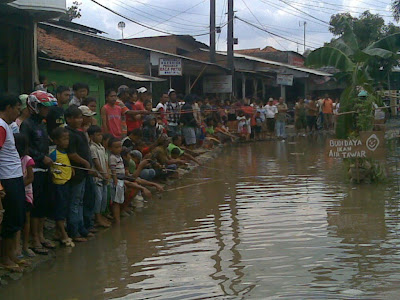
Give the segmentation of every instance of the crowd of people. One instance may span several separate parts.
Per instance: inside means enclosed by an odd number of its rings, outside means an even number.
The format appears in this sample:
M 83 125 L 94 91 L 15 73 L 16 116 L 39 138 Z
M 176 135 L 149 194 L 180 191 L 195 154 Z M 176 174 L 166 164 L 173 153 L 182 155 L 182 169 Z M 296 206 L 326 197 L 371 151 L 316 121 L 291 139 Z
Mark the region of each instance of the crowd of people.
M 47 255 L 50 249 L 56 248 L 54 242 L 45 238 L 44 227 L 46 217 L 55 220 L 54 239 L 66 247 L 74 247 L 76 243 L 85 242 L 98 231 L 98 227 L 109 227 L 113 224 L 119 224 L 121 216 L 131 215 L 133 203 L 151 198 L 153 190 L 164 191 L 161 182 L 169 177 L 176 177 L 178 169 L 190 163 L 200 164 L 196 157 L 199 153 L 198 148 L 212 149 L 215 145 L 241 139 L 245 141 L 277 137 L 284 140 L 288 108 L 282 97 L 278 100 L 270 98 L 266 104 L 262 100 L 222 101 L 216 97 L 201 97 L 191 94 L 184 97 L 172 89 L 162 94 L 158 103 L 154 103 L 151 93 L 144 87 L 136 89 L 123 85 L 116 89 L 108 89 L 105 94 L 106 104 L 97 113 L 98 101 L 91 97 L 88 84 L 76 83 L 72 87 L 49 84 L 44 79 L 30 95 L 1 95 L 0 100 L 0 195 L 1 252 L 2 265 L 10 271 L 20 272 L 30 263 L 29 258 L 38 255 Z M 324 99 L 321 105 L 313 100 L 300 99 L 296 106 L 296 129 L 308 126 L 311 131 L 316 128 L 318 114 L 322 104 L 323 119 L 329 124 L 332 105 L 332 100 Z M 51 94 L 47 90 L 49 85 L 55 89 Z

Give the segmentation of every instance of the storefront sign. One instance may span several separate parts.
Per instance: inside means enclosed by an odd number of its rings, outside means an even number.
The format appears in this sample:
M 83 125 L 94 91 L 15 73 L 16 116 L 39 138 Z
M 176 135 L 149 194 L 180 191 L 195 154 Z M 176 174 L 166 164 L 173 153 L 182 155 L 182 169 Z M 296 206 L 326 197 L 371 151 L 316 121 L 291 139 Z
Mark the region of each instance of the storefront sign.
M 160 58 L 159 61 L 159 76 L 182 76 L 182 60 L 179 58 Z
M 384 149 L 384 131 L 377 131 L 373 132 L 360 132 L 360 138 L 348 139 L 330 139 L 327 141 L 328 145 L 328 156 L 332 158 L 380 158 L 384 157 L 385 153 Z
M 232 75 L 220 75 L 218 76 L 208 76 L 204 77 L 203 82 L 203 92 L 206 93 L 231 93 L 232 91 Z
M 277 84 L 280 85 L 292 86 L 293 84 L 293 75 L 278 74 L 277 77 Z

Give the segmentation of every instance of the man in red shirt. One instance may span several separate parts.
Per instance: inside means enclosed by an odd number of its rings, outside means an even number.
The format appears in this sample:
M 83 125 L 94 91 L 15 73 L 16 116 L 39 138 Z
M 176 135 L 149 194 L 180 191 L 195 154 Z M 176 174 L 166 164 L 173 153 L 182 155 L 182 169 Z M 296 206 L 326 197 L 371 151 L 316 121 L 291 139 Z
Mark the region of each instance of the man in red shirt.
M 148 114 L 149 114 L 149 112 L 145 110 L 144 103 L 148 96 L 147 89 L 144 87 L 142 87 L 137 90 L 138 92 L 138 98 L 134 105 L 133 104 L 132 108 L 134 113 L 129 115 L 127 119 L 127 125 L 128 133 L 135 129 L 140 128 L 142 127 L 143 119 L 143 115 Z

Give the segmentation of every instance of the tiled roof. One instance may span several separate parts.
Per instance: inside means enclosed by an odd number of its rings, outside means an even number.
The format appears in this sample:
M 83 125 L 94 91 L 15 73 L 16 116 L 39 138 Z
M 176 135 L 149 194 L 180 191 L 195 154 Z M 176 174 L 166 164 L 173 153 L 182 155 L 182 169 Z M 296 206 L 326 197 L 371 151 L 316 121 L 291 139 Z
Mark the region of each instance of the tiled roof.
M 245 54 L 260 53 L 281 52 L 280 51 L 270 46 L 268 46 L 262 49 L 256 48 L 249 49 L 235 50 L 235 53 Z
M 111 66 L 113 64 L 93 54 L 86 52 L 79 48 L 66 42 L 51 34 L 48 34 L 43 28 L 38 28 L 38 50 L 43 53 L 50 58 L 63 60 L 71 62 L 82 63 L 91 65 L 104 66 Z

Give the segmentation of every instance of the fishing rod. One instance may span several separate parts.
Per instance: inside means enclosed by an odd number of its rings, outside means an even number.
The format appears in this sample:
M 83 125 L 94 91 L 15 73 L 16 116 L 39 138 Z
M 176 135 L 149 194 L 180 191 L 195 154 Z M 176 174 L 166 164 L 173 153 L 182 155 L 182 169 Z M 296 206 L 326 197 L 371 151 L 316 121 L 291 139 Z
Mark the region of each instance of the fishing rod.
M 102 172 L 98 171 L 98 170 L 81 167 L 76 166 L 68 165 L 61 163 L 53 162 L 53 164 L 58 166 L 67 167 L 75 169 L 87 171 L 96 172 L 100 174 L 108 175 L 112 176 L 113 174 L 106 172 Z M 116 174 L 118 179 L 120 180 L 124 180 L 135 181 L 136 179 L 136 178 L 129 176 L 124 175 Z M 59 173 L 57 172 L 57 174 L 61 174 Z

